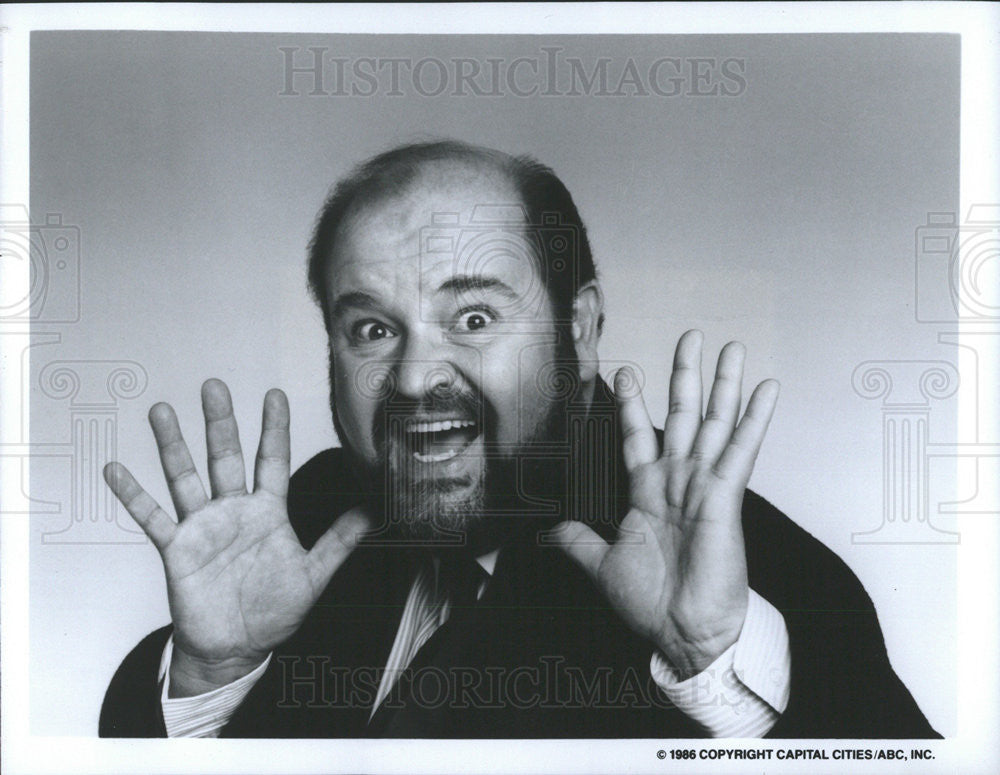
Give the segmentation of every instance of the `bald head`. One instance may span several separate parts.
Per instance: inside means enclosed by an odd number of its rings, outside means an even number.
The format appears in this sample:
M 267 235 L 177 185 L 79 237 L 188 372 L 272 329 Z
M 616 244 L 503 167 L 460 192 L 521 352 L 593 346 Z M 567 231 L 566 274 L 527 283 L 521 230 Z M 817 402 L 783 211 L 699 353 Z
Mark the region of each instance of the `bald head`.
M 515 157 L 496 150 L 449 140 L 400 146 L 366 161 L 335 186 L 321 210 L 310 245 L 308 274 L 310 288 L 322 310 L 325 324 L 329 328 L 330 307 L 328 275 L 339 240 L 353 230 L 366 228 L 377 211 L 378 218 L 413 218 L 415 213 L 440 213 L 429 200 L 424 207 L 379 207 L 394 198 L 402 204 L 416 196 L 446 199 L 456 189 L 481 191 L 483 205 L 519 204 L 523 207 L 519 220 L 534 232 L 539 272 L 559 321 L 571 321 L 575 291 L 595 278 L 596 273 L 585 228 L 568 190 L 551 169 L 526 156 Z M 414 222 L 405 226 L 415 230 L 432 224 Z

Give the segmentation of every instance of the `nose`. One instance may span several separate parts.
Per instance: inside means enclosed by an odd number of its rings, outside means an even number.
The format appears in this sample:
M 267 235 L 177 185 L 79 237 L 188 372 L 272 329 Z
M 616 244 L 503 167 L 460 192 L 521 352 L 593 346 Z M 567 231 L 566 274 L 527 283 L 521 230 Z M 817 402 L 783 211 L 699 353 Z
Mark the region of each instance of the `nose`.
M 396 368 L 396 390 L 400 396 L 417 401 L 430 394 L 450 391 L 456 380 L 456 370 L 448 355 L 447 345 L 428 334 L 417 331 L 408 334 Z

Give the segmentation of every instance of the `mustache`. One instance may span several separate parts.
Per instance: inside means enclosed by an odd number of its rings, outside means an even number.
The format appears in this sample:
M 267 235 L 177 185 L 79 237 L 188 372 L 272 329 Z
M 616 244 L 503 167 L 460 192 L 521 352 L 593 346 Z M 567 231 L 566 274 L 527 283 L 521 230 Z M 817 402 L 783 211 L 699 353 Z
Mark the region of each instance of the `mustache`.
M 419 417 L 444 417 L 474 420 L 480 428 L 485 427 L 488 411 L 486 402 L 480 394 L 471 390 L 443 388 L 429 391 L 418 399 L 392 394 L 383 399 L 373 417 L 372 426 L 372 433 L 380 452 L 384 453 L 390 435 L 398 440 L 404 432 L 406 421 Z
M 381 401 L 380 414 L 390 416 L 403 414 L 414 415 L 428 415 L 453 414 L 471 419 L 478 418 L 485 402 L 480 394 L 470 389 L 439 388 L 430 390 L 416 400 L 394 393 L 387 396 Z

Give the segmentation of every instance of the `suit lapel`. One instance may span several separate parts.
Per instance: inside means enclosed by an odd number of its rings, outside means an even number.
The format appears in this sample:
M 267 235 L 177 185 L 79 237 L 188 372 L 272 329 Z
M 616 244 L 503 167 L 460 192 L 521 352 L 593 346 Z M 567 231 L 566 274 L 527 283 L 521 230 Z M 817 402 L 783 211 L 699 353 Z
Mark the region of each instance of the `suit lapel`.
M 510 736 L 532 736 L 532 715 L 511 713 L 512 698 L 504 696 L 518 671 L 530 676 L 545 667 L 545 660 L 567 651 L 563 637 L 576 638 L 564 625 L 573 618 L 574 602 L 580 599 L 581 587 L 590 585 L 555 548 L 523 544 L 503 548 L 498 557 L 495 570 L 482 598 L 466 618 L 446 623 L 425 644 L 368 725 L 365 735 L 374 737 L 445 738 L 496 737 L 498 726 L 507 726 Z M 594 601 L 585 593 L 586 606 Z

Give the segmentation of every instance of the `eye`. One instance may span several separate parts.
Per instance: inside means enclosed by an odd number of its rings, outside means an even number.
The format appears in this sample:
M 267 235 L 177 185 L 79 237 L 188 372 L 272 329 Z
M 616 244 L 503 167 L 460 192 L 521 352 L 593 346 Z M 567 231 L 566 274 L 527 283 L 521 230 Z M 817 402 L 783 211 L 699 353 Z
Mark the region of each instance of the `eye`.
M 490 311 L 479 308 L 462 311 L 458 317 L 454 329 L 460 332 L 478 332 L 485 328 L 495 321 L 494 314 Z
M 351 326 L 351 338 L 356 341 L 361 342 L 373 342 L 383 339 L 395 337 L 397 334 L 384 324 L 378 321 L 372 320 L 366 320 L 358 322 Z

